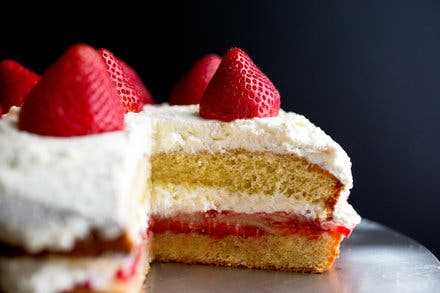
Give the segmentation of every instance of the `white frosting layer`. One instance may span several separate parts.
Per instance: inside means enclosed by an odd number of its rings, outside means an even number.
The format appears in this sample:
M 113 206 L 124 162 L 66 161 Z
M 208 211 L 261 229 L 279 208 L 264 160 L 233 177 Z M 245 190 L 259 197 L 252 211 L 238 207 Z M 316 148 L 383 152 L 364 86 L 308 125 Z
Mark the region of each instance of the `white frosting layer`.
M 333 215 L 333 221 L 343 226 L 348 227 L 353 227 L 361 222 L 361 218 L 354 209 L 347 201 L 349 194 L 349 190 L 343 190 L 334 208 Z
M 198 105 L 184 106 L 176 106 L 162 105 L 160 106 L 145 106 L 143 112 L 145 116 L 153 118 L 155 133 L 153 148 L 153 153 L 180 151 L 190 153 L 195 153 L 200 151 L 217 152 L 222 152 L 235 149 L 243 149 L 258 152 L 292 153 L 305 158 L 311 163 L 319 165 L 337 177 L 349 190 L 352 186 L 351 162 L 345 151 L 330 137 L 303 116 L 293 113 L 288 113 L 281 110 L 277 117 L 246 119 L 236 120 L 228 123 L 215 120 L 207 120 L 200 117 Z
M 45 137 L 17 130 L 17 114 L 12 112 L 0 121 L 0 241 L 21 245 L 32 253 L 47 249 L 70 250 L 77 239 L 85 237 L 93 227 L 106 238 L 113 238 L 119 235 L 122 230 L 128 230 L 136 240 L 147 225 L 147 209 L 138 196 L 129 196 L 136 176 L 138 163 L 148 154 L 151 148 L 151 123 L 140 115 L 126 114 L 124 130 L 102 134 L 68 138 Z
M 325 220 L 327 216 L 325 208 L 322 204 L 310 204 L 303 200 L 276 194 L 271 196 L 260 194 L 251 194 L 236 192 L 232 193 L 224 189 L 200 186 L 194 189 L 190 189 L 182 185 L 166 184 L 168 185 L 153 185 L 151 205 L 152 203 L 152 213 L 166 217 L 170 217 L 174 214 L 181 213 L 186 213 L 205 212 L 209 210 L 224 211 L 232 211 L 238 213 L 250 213 L 248 214 L 263 212 L 267 213 L 282 212 L 293 213 L 304 216 L 311 219 L 316 219 Z M 360 218 L 351 206 L 343 199 L 334 212 L 333 219 L 336 224 L 342 225 L 348 227 L 352 227 L 360 222 Z
M 108 257 L 89 258 L 49 257 L 41 259 L 28 257 L 8 258 L 0 258 L 0 288 L 5 292 L 48 293 L 54 293 L 66 291 L 86 281 L 90 283 L 92 289 L 105 291 L 110 286 L 118 269 L 130 261 L 130 256 L 106 256 Z

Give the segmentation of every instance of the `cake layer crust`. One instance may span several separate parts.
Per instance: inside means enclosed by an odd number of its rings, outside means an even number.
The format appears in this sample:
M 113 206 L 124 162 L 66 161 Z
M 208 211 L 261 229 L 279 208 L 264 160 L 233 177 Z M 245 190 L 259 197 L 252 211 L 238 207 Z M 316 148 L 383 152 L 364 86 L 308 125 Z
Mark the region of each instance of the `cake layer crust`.
M 272 270 L 319 273 L 327 271 L 339 255 L 339 246 L 343 237 L 340 233 L 322 232 L 316 240 L 300 235 L 285 235 L 281 236 L 271 235 L 256 237 L 243 237 L 230 235 L 220 239 L 214 239 L 210 236 L 193 233 L 176 233 L 168 231 L 154 234 L 153 250 L 156 262 L 177 262 L 191 264 L 204 264 Z

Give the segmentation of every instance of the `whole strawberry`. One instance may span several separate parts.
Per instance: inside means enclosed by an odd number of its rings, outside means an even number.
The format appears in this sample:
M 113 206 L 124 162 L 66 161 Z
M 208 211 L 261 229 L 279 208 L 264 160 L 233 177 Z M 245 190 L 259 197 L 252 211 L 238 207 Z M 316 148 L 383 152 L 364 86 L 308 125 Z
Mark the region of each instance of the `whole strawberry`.
M 151 94 L 145 85 L 142 81 L 140 77 L 137 73 L 136 70 L 123 61 L 124 60 L 119 59 L 121 65 L 124 73 L 125 73 L 128 79 L 134 87 L 135 89 L 141 97 L 143 101 L 143 104 L 154 104 L 154 101 Z
M 175 86 L 170 96 L 169 101 L 169 105 L 182 105 L 199 104 L 205 90 L 211 79 L 215 73 L 221 62 L 221 57 L 214 54 L 209 54 L 197 61 L 193 66 L 181 79 Z
M 109 50 L 105 49 L 100 49 L 98 52 L 106 65 L 107 71 L 110 76 L 113 83 L 116 88 L 121 100 L 124 109 L 124 113 L 133 112 L 140 112 L 143 107 L 143 102 L 142 98 L 133 85 L 124 71 L 121 64 L 120 60 L 115 57 Z
M 278 115 L 280 107 L 280 96 L 278 91 L 272 83 L 259 69 L 245 52 L 238 48 L 232 48 L 227 52 L 213 77 L 207 87 L 201 100 L 200 107 L 200 116 L 207 119 L 214 119 L 227 122 L 237 119 L 248 119 L 258 117 L 270 117 Z
M 0 104 L 6 113 L 11 106 L 21 106 L 25 97 L 26 97 L 29 92 L 35 85 L 39 80 L 40 76 L 13 60 L 9 59 L 6 59 L 0 62 Z
M 83 44 L 79 44 L 71 47 L 52 65 L 47 69 L 39 83 L 31 90 L 22 107 L 19 118 L 19 129 L 41 135 L 65 137 L 86 135 L 118 130 L 122 129 L 124 125 L 122 105 L 120 101 L 115 88 L 107 72 L 106 67 L 99 54 L 91 47 Z

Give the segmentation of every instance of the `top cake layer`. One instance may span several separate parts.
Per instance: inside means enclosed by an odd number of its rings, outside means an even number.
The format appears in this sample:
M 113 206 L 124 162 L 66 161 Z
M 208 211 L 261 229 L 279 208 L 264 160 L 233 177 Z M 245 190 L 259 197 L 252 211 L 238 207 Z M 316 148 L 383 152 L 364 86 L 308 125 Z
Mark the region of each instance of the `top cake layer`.
M 149 137 L 151 126 L 148 120 L 139 115 L 130 113 L 125 116 L 125 130 L 95 135 L 65 138 L 45 137 L 17 130 L 17 114 L 5 115 L 0 123 L 0 241 L 22 246 L 33 253 L 46 249 L 70 250 L 76 240 L 85 237 L 93 229 L 106 238 L 114 238 L 123 231 L 129 230 L 133 237 L 140 237 L 139 228 L 145 229 L 147 224 L 146 207 L 138 196 L 130 196 L 138 169 L 138 165 L 151 150 L 151 141 Z
M 331 138 L 302 115 L 280 110 L 279 116 L 273 117 L 235 120 L 231 122 L 223 122 L 215 120 L 207 120 L 200 117 L 198 105 L 184 106 L 176 106 L 162 105 L 160 106 L 145 106 L 143 113 L 148 117 L 152 117 L 155 130 L 155 138 L 153 144 L 153 153 L 170 152 L 183 152 L 193 154 L 202 151 L 214 153 L 237 149 L 242 149 L 255 152 L 268 152 L 284 154 L 294 154 L 306 159 L 311 163 L 319 165 L 340 180 L 349 190 L 352 186 L 351 163 L 345 151 Z

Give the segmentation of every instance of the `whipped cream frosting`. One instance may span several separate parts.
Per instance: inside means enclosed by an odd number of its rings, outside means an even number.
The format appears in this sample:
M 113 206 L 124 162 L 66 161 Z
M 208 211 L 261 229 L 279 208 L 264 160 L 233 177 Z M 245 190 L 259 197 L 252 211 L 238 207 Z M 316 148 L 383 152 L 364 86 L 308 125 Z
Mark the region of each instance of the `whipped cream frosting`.
M 180 151 L 190 153 L 196 153 L 200 151 L 217 152 L 223 152 L 235 149 L 241 149 L 258 152 L 292 153 L 305 158 L 311 163 L 319 165 L 339 179 L 349 190 L 352 186 L 351 162 L 349 157 L 339 144 L 303 116 L 298 114 L 281 110 L 278 116 L 274 117 L 235 120 L 231 122 L 226 122 L 204 119 L 199 116 L 199 105 L 181 106 L 170 106 L 165 104 L 158 106 L 145 106 L 142 114 L 152 118 L 155 130 L 153 146 L 153 153 Z
M 151 196 L 151 213 L 165 217 L 171 217 L 176 214 L 181 213 L 187 213 L 206 212 L 210 210 L 223 211 L 232 211 L 238 213 L 247 213 L 249 214 L 262 212 L 266 213 L 283 212 L 292 213 L 304 216 L 310 219 L 326 220 L 327 214 L 323 204 L 309 204 L 306 200 L 297 199 L 283 195 L 276 194 L 269 196 L 262 194 L 250 194 L 243 192 L 231 192 L 225 189 L 202 186 L 195 188 L 189 188 L 183 185 L 166 184 L 168 185 L 154 185 Z M 351 206 L 343 198 L 334 210 L 332 221 L 336 224 L 351 228 L 360 222 L 360 218 Z
M 93 135 L 65 138 L 41 136 L 18 130 L 17 125 L 17 109 L 2 117 L 0 123 L 0 241 L 22 246 L 30 252 L 36 252 L 46 249 L 68 250 L 72 248 L 76 240 L 87 236 L 91 229 L 96 229 L 104 238 L 113 238 L 119 236 L 122 231 L 128 231 L 136 240 L 145 229 L 148 221 L 146 204 L 142 203 L 139 197 L 129 196 L 139 163 L 151 151 L 151 125 L 149 120 L 139 115 L 130 113 L 125 116 L 125 130 Z

